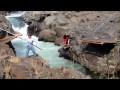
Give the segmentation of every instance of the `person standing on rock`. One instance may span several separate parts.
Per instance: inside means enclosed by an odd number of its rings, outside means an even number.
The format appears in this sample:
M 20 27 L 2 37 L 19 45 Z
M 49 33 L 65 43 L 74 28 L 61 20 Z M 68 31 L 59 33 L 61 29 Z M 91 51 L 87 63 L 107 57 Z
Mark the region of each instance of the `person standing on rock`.
M 36 41 L 32 36 L 32 34 L 28 34 L 27 38 L 24 39 L 20 38 L 23 40 L 26 42 L 27 42 L 26 51 L 26 56 L 28 59 L 29 55 L 29 51 L 31 50 L 32 51 L 34 56 L 35 56 L 37 59 L 38 55 L 35 50 L 34 46 L 38 46 L 37 45 L 37 42 Z M 20 36 L 24 36 L 21 34 L 17 35 L 19 34 L 16 35 L 15 33 L 16 38 L 17 37 Z M 36 45 L 35 45 L 35 44 L 36 44 Z
M 70 43 L 69 36 L 68 34 L 65 34 L 62 39 L 62 42 L 64 46 L 68 46 L 67 45 L 69 46 L 70 45 L 69 41 Z
M 38 54 L 37 54 L 33 45 L 34 45 L 34 41 L 36 43 L 35 39 L 31 37 L 33 36 L 30 34 L 28 34 L 28 38 L 26 39 L 27 43 L 26 52 L 26 57 L 29 57 L 29 51 L 31 50 L 36 58 L 38 57 Z
M 30 56 L 29 55 L 29 51 L 31 50 L 36 58 L 37 58 L 38 55 L 35 50 L 33 45 L 36 43 L 37 46 L 37 42 L 35 40 L 32 36 L 34 34 L 34 30 L 38 29 L 36 28 L 35 28 L 33 24 L 34 22 L 35 21 L 30 21 L 26 23 L 29 25 L 27 29 L 28 35 L 28 37 L 26 39 L 27 43 L 26 52 L 26 57 Z
M 69 34 L 65 34 L 62 39 L 63 47 L 65 49 L 69 47 L 70 47 L 70 43 Z

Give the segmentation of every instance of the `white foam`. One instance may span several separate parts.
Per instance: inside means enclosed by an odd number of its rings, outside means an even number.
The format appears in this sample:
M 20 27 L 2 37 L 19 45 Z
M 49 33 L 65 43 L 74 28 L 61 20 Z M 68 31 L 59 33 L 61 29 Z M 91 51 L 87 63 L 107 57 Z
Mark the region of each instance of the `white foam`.
M 24 27 L 20 28 L 18 27 L 14 27 L 14 25 L 12 25 L 13 30 L 16 31 L 17 31 L 23 34 L 23 36 L 26 36 L 27 34 L 27 29 L 28 25 L 26 24 L 25 23 Z
M 6 16 L 6 18 L 15 17 L 20 17 L 26 13 L 26 11 L 22 12 L 18 13 L 20 12 L 11 14 L 8 16 Z

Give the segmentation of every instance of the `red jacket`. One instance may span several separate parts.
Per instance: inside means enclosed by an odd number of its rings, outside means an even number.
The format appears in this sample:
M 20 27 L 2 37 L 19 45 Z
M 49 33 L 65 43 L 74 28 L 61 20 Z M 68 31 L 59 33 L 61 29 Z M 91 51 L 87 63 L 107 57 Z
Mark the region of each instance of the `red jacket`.
M 62 43 L 65 44 L 67 43 L 67 39 L 63 38 L 62 39 Z

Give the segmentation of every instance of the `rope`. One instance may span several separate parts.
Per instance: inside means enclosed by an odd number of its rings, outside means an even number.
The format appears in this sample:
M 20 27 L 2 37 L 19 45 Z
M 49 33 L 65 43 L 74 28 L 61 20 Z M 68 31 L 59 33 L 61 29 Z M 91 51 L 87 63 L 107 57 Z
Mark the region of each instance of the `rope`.
M 44 54 L 46 52 L 43 52 L 42 49 L 38 47 L 37 46 L 32 44 L 32 45 L 41 50 L 43 53 L 44 56 L 46 56 L 45 59 L 49 60 L 47 54 Z M 5 31 L 10 34 L 16 36 L 14 34 L 1 28 L 0 27 L 1 30 Z M 20 37 L 17 38 L 20 38 L 22 40 L 27 41 L 25 40 Z
M 116 16 L 118 12 L 117 12 L 114 14 L 108 19 L 100 25 L 97 29 L 93 31 L 93 36 L 97 30 L 98 31 L 104 24 L 110 23 L 109 22 L 110 20 L 114 18 L 114 16 Z
M 15 36 L 16 35 L 12 33 L 1 28 L 0 27 L 1 30 L 5 31 L 10 34 Z M 41 50 L 43 50 L 41 48 L 37 47 L 37 46 L 32 44 L 32 45 Z M 27 41 L 21 38 L 21 37 L 17 37 L 20 38 L 22 40 Z

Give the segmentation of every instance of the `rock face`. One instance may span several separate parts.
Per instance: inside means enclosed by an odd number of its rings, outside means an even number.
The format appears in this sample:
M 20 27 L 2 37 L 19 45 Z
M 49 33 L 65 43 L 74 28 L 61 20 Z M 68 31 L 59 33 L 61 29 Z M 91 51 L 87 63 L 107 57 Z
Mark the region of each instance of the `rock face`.
M 40 40 L 43 41 L 41 40 L 45 41 L 54 42 L 56 37 L 56 32 L 54 31 L 49 30 L 51 29 L 46 29 L 42 31 L 41 32 L 39 36 L 39 40 Z
M 116 73 L 119 69 L 120 71 L 119 64 L 119 58 L 114 60 L 114 57 L 120 57 L 118 56 L 112 56 L 113 51 L 115 51 L 114 53 L 116 53 L 116 47 L 112 44 L 114 44 L 116 40 L 120 40 L 120 31 L 119 27 L 120 21 L 120 14 L 115 15 L 111 20 L 107 20 L 117 12 L 113 11 L 78 11 L 80 12 L 74 11 L 58 11 L 54 14 L 50 14 L 50 16 L 45 17 L 42 23 L 41 28 L 42 26 L 41 31 L 39 35 L 39 39 L 45 41 L 51 41 L 55 42 L 56 45 L 61 45 L 61 39 L 64 34 L 69 33 L 71 38 L 72 38 L 70 44 L 71 44 L 71 48 L 66 51 L 65 51 L 61 49 L 59 51 L 62 57 L 63 56 L 68 57 L 72 58 L 72 59 L 93 71 L 100 73 L 112 73 L 115 71 Z M 80 39 L 90 40 L 110 43 L 111 44 L 97 45 L 96 45 L 88 43 L 84 43 L 77 41 Z M 54 36 L 52 39 L 52 35 L 50 33 L 48 33 L 52 31 L 55 31 L 57 37 L 55 38 Z M 41 12 L 34 12 L 34 14 L 36 13 L 38 14 L 37 16 L 33 15 L 35 16 L 34 18 L 40 17 L 40 15 L 43 13 Z M 44 31 L 45 32 L 48 31 L 49 31 L 45 37 L 45 34 L 43 35 Z M 50 38 L 47 37 L 51 36 L 50 37 Z M 40 14 L 37 13 L 42 13 Z M 109 23 L 104 23 L 107 22 Z M 100 28 L 98 27 L 101 26 Z M 113 58 L 109 58 L 112 57 L 113 57 Z M 113 63 L 114 61 L 114 65 Z
M 15 55 L 15 51 L 14 48 L 11 43 L 11 40 L 15 39 L 15 37 L 12 37 L 8 32 L 7 34 L 4 30 L 3 32 L 2 29 L 8 31 L 12 33 L 14 33 L 13 28 L 12 30 L 12 26 L 9 22 L 5 17 L 6 13 L 8 13 L 8 11 L 4 11 L 2 12 L 1 10 L 0 15 L 0 45 L 1 51 L 0 49 L 1 53 L 0 56 L 7 54 L 14 56 Z
M 39 56 L 37 59 L 32 56 L 29 58 L 21 58 L 15 57 L 15 53 L 14 48 L 11 43 L 10 41 L 14 39 L 16 37 L 6 33 L 7 32 L 3 32 L 5 31 L 0 30 L 0 79 L 55 79 L 67 79 L 71 78 L 78 79 L 90 79 L 92 78 L 86 75 L 85 75 L 78 71 L 70 69 L 71 68 L 50 68 L 49 66 L 42 57 Z M 0 12 L 2 13 L 0 19 L 1 17 L 1 21 L 0 28 L 4 29 L 12 33 L 16 34 L 17 33 L 13 31 L 9 22 L 5 19 L 4 14 L 6 13 Z M 44 34 L 51 35 L 51 37 L 45 37 L 42 39 L 50 39 L 47 41 L 54 41 L 56 34 L 56 32 L 48 29 L 45 30 L 47 31 L 41 32 Z M 39 24 L 35 24 L 38 28 L 39 30 Z M 35 30 L 35 32 L 34 35 L 36 32 Z
M 49 15 L 55 12 L 56 11 L 27 11 L 27 13 L 26 13 L 21 17 L 23 17 L 25 21 L 36 20 L 42 19 L 40 18 L 42 17 L 40 16 Z
M 15 56 L 14 52 L 13 52 L 12 48 L 11 48 L 6 44 L 2 44 L 4 45 L 0 45 L 0 56 L 7 55 Z
M 9 57 L 2 58 L 0 64 L 1 65 L 2 63 L 1 70 L 2 72 L 0 74 L 4 80 L 4 78 L 7 79 L 71 79 L 69 78 L 73 79 L 71 78 L 76 79 L 91 79 L 91 77 L 85 75 L 78 71 L 72 70 L 68 68 L 50 68 L 49 66 L 42 62 L 43 60 L 41 62 L 41 58 L 39 58 L 35 59 L 32 55 L 30 58 L 22 59 L 16 57 L 12 57 L 8 56 Z M 5 73 L 2 73 L 3 72 Z
M 7 30 L 5 31 L 9 31 L 13 33 L 15 31 L 12 30 L 12 26 L 11 25 L 7 20 L 4 15 L 1 15 L 0 18 L 0 39 L 4 38 L 7 34 L 6 32 L 1 30 L 2 29 Z
M 6 13 L 8 13 L 9 11 L 2 11 L 0 12 L 0 39 L 1 39 L 0 41 L 6 37 L 6 36 L 12 36 L 4 31 L 2 31 L 3 28 L 4 30 L 11 32 L 11 33 L 14 33 L 13 29 L 12 29 L 12 25 L 9 23 L 9 21 L 5 18 Z M 12 45 L 10 41 L 14 39 L 14 37 L 13 38 L 10 37 L 10 38 L 7 38 L 6 40 L 2 41 L 2 46 L 6 46 L 9 45 L 11 49 L 12 48 L 15 54 L 15 50 L 14 50 L 14 47 Z M 3 45 L 3 43 L 8 45 Z M 13 53 L 11 52 L 11 53 Z M 0 42 L 1 43 L 1 42 Z M 8 47 L 7 47 L 8 48 Z M 9 50 L 8 51 L 9 51 Z M 13 55 L 13 54 L 12 55 Z
M 5 19 L 5 14 L 9 12 L 8 11 L 4 12 L 1 11 L 0 14 L 0 52 L 1 50 L 0 56 L 5 55 L 10 55 L 14 56 L 15 55 L 15 51 L 13 46 L 12 45 L 10 41 L 16 38 L 14 37 L 13 37 L 9 34 L 4 31 L 1 30 L 3 29 L 12 33 L 14 33 L 13 28 L 12 30 L 12 26 L 6 18 Z
M 10 42 L 8 46 L 7 44 L 1 44 L 0 46 L 0 62 L 1 62 L 1 59 L 5 58 L 9 56 L 15 56 L 15 52 L 13 50 L 9 45 L 10 45 Z M 2 64 L 3 63 L 0 63 L 0 75 L 0 79 L 3 79 L 5 74 L 4 72 L 4 68 Z
M 119 13 L 113 20 L 110 20 L 110 21 L 107 25 L 103 26 L 103 28 L 95 32 L 95 37 L 94 39 L 91 33 L 93 31 L 89 29 L 86 29 L 89 27 L 84 27 L 83 30 L 75 30 L 72 32 L 72 36 L 74 36 L 74 38 L 75 39 L 71 40 L 72 47 L 67 51 L 63 51 L 63 48 L 60 53 L 61 54 L 65 53 L 65 58 L 66 56 L 66 55 L 74 60 L 79 63 L 88 68 L 92 71 L 96 71 L 95 72 L 108 74 L 109 73 L 114 73 L 120 70 L 119 65 L 120 65 L 119 58 L 119 45 L 117 45 L 115 46 L 113 42 L 115 42 L 114 39 L 120 40 L 118 32 L 120 31 L 119 27 L 119 23 L 120 15 Z M 104 39 L 109 41 L 109 42 L 102 45 L 96 44 L 84 43 L 78 42 L 79 39 L 83 39 L 84 38 L 89 40 L 90 39 L 95 40 L 97 37 L 99 42 L 100 39 Z M 111 14 L 108 16 L 113 15 L 111 12 L 106 12 L 102 15 L 106 15 L 109 13 Z M 95 25 L 90 27 L 94 28 L 101 23 L 94 23 L 97 25 L 92 24 Z M 106 16 L 99 16 L 99 18 L 101 18 Z M 101 15 L 101 12 L 96 16 L 97 18 L 100 13 Z M 91 19 L 87 18 L 88 19 L 90 20 Z M 104 22 L 106 20 L 105 18 Z M 95 17 L 96 13 L 94 16 Z M 87 17 L 87 15 L 85 16 Z M 110 40 L 111 38 L 111 42 Z

